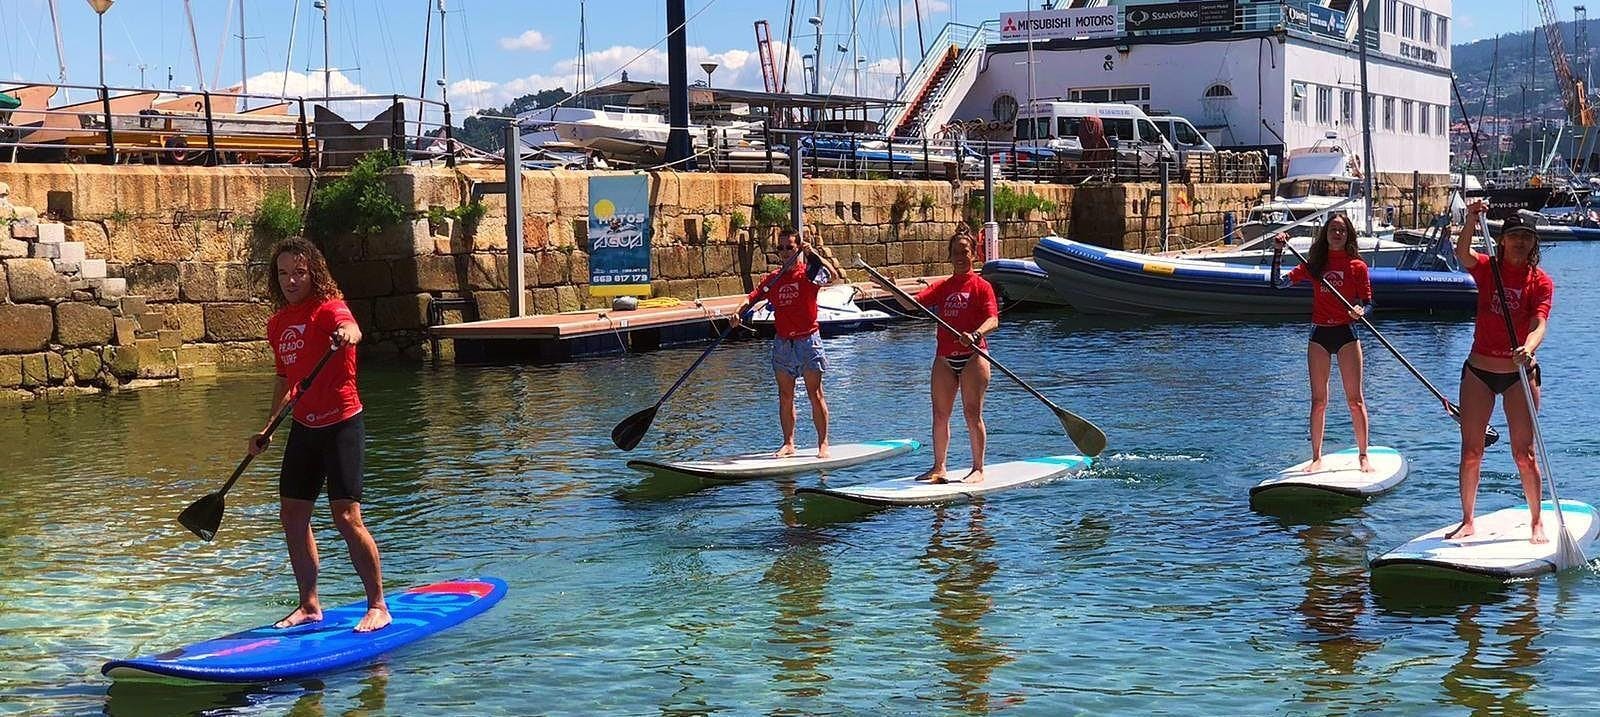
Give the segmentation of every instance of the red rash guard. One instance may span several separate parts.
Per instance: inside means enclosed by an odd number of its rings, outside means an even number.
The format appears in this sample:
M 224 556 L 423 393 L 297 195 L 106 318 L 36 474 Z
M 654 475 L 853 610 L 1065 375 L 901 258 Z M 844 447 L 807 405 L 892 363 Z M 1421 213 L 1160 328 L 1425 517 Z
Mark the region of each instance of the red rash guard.
M 1547 320 L 1552 307 L 1554 287 L 1552 278 L 1541 269 L 1524 265 L 1519 268 L 1501 262 L 1500 266 L 1507 302 L 1511 312 L 1518 346 L 1526 339 L 1535 315 Z M 1472 352 L 1489 357 L 1511 358 L 1514 346 L 1507 335 L 1488 255 L 1472 252 L 1477 261 L 1470 272 L 1477 284 L 1478 298 Z
M 269 319 L 267 335 L 273 347 L 277 374 L 294 386 L 307 376 L 325 351 L 332 345 L 331 334 L 340 324 L 354 319 L 349 307 L 341 299 L 321 300 L 313 298 L 281 309 Z M 315 428 L 333 425 L 358 414 L 363 408 L 357 391 L 356 380 L 357 357 L 353 347 L 345 347 L 323 368 L 294 409 L 294 420 L 307 427 Z
M 1351 257 L 1344 252 L 1330 251 L 1322 274 L 1350 304 L 1357 305 L 1371 304 L 1372 295 L 1368 266 L 1363 260 Z M 1313 301 L 1312 322 L 1318 326 L 1340 326 L 1352 323 L 1348 308 L 1302 263 L 1291 270 L 1286 279 L 1291 283 L 1309 281 L 1313 288 Z
M 820 286 L 832 280 L 826 269 L 819 269 L 815 277 L 808 276 L 806 262 L 795 262 L 788 272 L 779 277 L 779 269 L 769 273 L 746 298 L 752 304 L 761 298 L 761 285 L 770 284 L 765 296 L 773 310 L 776 336 L 785 339 L 804 338 L 818 331 L 818 294 Z
M 998 316 L 998 302 L 992 286 L 975 272 L 968 271 L 937 282 L 918 293 L 914 298 L 958 330 L 968 332 L 978 329 L 987 319 Z M 941 326 L 937 333 L 937 356 L 963 355 L 972 352 L 955 335 Z M 978 348 L 987 349 L 986 340 L 980 340 Z

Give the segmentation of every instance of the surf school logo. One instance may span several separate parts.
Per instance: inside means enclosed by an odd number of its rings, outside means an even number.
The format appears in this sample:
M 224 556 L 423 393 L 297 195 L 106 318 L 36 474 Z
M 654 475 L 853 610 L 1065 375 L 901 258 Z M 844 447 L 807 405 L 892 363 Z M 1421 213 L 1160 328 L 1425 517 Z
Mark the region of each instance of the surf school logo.
M 299 352 L 305 345 L 304 334 L 307 324 L 299 324 L 286 327 L 276 340 L 275 347 L 278 355 L 286 365 L 295 363 Z
M 1504 287 L 1506 302 L 1508 307 L 1514 315 L 1520 311 L 1525 288 L 1520 288 Z M 1497 297 L 1490 300 L 1490 307 L 1493 314 L 1498 315 L 1502 315 L 1500 302 Z
M 971 292 L 964 292 L 951 293 L 944 301 L 942 314 L 947 317 L 953 317 L 958 316 L 965 312 L 971 301 Z
M 793 283 L 787 283 L 778 288 L 773 304 L 777 306 L 788 306 L 794 303 L 799 297 L 799 286 Z

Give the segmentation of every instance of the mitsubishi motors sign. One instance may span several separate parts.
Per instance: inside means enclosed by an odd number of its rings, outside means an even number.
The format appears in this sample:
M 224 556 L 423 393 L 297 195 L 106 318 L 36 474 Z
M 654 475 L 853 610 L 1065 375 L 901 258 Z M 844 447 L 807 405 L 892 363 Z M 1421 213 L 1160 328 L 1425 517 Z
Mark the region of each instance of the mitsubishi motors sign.
M 1119 23 L 1122 7 L 1104 7 L 1061 10 L 1038 10 L 1030 12 L 1002 13 L 1000 17 L 1000 36 L 1002 41 L 1020 41 L 1071 38 L 1100 38 L 1115 37 L 1121 34 Z

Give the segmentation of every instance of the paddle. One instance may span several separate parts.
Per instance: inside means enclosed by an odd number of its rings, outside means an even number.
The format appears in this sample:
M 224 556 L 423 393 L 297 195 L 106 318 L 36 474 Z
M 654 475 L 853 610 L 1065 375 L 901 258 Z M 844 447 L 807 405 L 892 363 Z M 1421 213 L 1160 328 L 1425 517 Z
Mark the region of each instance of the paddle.
M 1460 409 L 1453 403 L 1418 370 L 1409 360 L 1376 329 L 1364 314 L 1359 320 L 1366 329 L 1387 349 L 1440 401 L 1445 405 L 1448 414 L 1459 423 L 1460 419 Z M 1318 275 L 1320 283 L 1350 311 L 1354 311 L 1354 306 L 1334 287 L 1325 275 Z M 1498 440 L 1500 434 L 1492 427 L 1487 427 L 1484 440 L 1485 447 L 1492 445 Z M 1285 241 L 1285 246 L 1304 264 L 1308 263 L 1306 257 L 1297 249 Z
M 624 451 L 631 451 L 637 446 L 648 431 L 661 407 L 686 381 L 689 377 L 734 330 L 732 322 L 724 329 L 653 406 L 634 413 L 615 425 L 611 433 L 611 439 L 618 448 Z M 758 286 L 756 298 L 764 296 L 769 289 L 772 281 L 786 273 L 798 258 L 806 252 L 797 251 L 787 259 L 777 272 L 771 275 Z
M 181 512 L 177 519 L 183 526 L 205 541 L 211 542 L 220 526 L 225 507 L 224 497 L 255 457 L 248 452 L 219 491 L 207 495 L 192 503 Z M 298 383 L 296 393 L 278 412 L 262 434 L 269 438 L 290 413 L 324 366 L 337 352 L 337 348 L 331 346 L 319 360 L 308 375 Z
M 1053 411 L 1070 439 L 1081 451 L 1090 456 L 1098 456 L 1107 446 L 1106 434 L 1092 423 L 1057 405 L 1013 372 L 992 358 L 987 352 L 974 346 L 973 350 L 1009 378 L 1030 393 Z M 855 261 L 857 265 L 867 271 L 874 281 L 906 302 L 920 308 L 923 313 L 932 318 L 947 330 L 957 334 L 961 333 L 927 307 L 922 305 L 858 256 Z
M 1536 466 L 1542 467 L 1542 474 L 1549 486 L 1555 508 L 1559 536 L 1556 562 L 1558 570 L 1585 564 L 1587 560 L 1566 529 L 1560 501 L 1538 418 L 1538 414 L 1525 364 L 1518 362 L 1516 365 L 1528 410 L 1537 453 Z M 1496 297 L 1507 334 L 1513 347 L 1521 345 L 1512 320 L 1499 263 L 1495 256 L 1494 244 L 1484 214 L 1478 214 L 1478 221 L 1495 286 Z

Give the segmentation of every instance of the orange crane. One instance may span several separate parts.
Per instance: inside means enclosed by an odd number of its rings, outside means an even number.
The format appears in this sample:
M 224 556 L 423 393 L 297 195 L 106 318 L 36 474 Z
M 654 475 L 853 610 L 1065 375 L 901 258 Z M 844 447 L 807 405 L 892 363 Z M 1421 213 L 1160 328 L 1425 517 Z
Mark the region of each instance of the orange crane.
M 770 38 L 770 31 L 768 21 L 764 19 L 755 21 L 754 25 L 756 42 L 765 91 L 769 93 L 775 93 L 780 91 Z
M 1584 80 L 1573 73 L 1565 52 L 1559 21 L 1552 0 L 1538 0 L 1539 7 L 1550 56 L 1569 121 L 1579 128 L 1580 137 L 1574 154 L 1572 167 L 1576 172 L 1583 166 L 1596 119 L 1594 106 L 1590 102 Z

